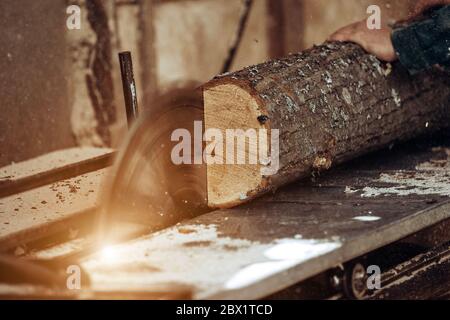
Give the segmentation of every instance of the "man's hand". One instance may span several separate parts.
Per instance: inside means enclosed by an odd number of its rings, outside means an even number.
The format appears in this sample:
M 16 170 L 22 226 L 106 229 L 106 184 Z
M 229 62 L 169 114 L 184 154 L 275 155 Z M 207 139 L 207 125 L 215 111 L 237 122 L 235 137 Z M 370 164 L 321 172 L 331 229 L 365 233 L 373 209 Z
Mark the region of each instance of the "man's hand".
M 373 54 L 382 60 L 389 62 L 395 61 L 397 57 L 392 43 L 391 36 L 392 29 L 387 25 L 383 25 L 381 29 L 376 29 L 372 30 L 368 29 L 366 20 L 364 20 L 345 27 L 337 31 L 329 37 L 329 40 L 334 41 L 346 42 L 347 41 L 357 43 L 368 52 Z
M 389 62 L 395 61 L 397 57 L 392 43 L 391 36 L 392 29 L 385 23 L 380 30 L 376 29 L 372 30 L 368 29 L 366 20 L 363 21 L 352 24 L 337 31 L 329 37 L 329 40 L 334 41 L 339 41 L 343 42 L 347 41 L 356 43 L 363 47 L 368 52 L 373 54 L 382 60 Z M 407 20 L 413 20 L 418 17 L 427 10 L 433 7 L 450 4 L 450 0 L 419 0 Z

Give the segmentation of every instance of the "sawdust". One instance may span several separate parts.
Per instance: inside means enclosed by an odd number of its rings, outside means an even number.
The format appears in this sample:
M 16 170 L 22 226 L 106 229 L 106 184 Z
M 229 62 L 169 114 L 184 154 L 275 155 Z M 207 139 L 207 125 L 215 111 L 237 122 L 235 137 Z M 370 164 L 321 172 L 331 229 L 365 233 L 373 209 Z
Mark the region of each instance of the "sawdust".
M 400 171 L 392 173 L 383 173 L 373 182 L 380 182 L 384 184 L 390 184 L 393 186 L 379 187 L 366 187 L 362 189 L 353 188 L 348 185 L 344 192 L 348 194 L 360 192 L 362 197 L 377 197 L 390 194 L 399 196 L 420 195 L 431 195 L 450 196 L 450 149 L 442 148 L 436 148 L 432 150 L 436 153 L 445 153 L 448 159 L 432 159 L 416 166 L 415 171 Z
M 288 269 L 304 261 L 320 256 L 341 246 L 340 242 L 332 240 L 311 240 L 291 238 L 274 240 L 269 243 L 226 237 L 219 232 L 217 225 L 184 225 L 183 229 L 194 230 L 188 233 L 179 232 L 179 227 L 173 227 L 128 243 L 118 245 L 108 249 L 109 255 L 112 259 L 105 259 L 100 252 L 82 262 L 83 269 L 90 275 L 94 289 L 108 289 L 124 287 L 131 288 L 170 282 L 187 284 L 197 288 L 196 298 L 204 298 L 224 290 L 231 290 L 238 287 L 245 287 L 268 277 L 281 270 Z M 131 270 L 126 267 L 134 264 L 142 266 L 157 266 L 161 271 L 149 273 L 135 268 Z M 111 273 L 107 272 L 108 268 L 115 270 Z M 191 246 L 193 243 L 202 245 Z
M 353 218 L 353 220 L 355 220 L 363 222 L 371 222 L 378 221 L 382 218 L 381 217 L 375 216 L 366 215 L 364 216 L 358 216 Z
M 107 169 L 103 169 L 85 175 L 38 188 L 15 195 L 3 198 L 0 208 L 0 241 L 4 237 L 9 237 L 16 233 L 24 232 L 29 229 L 41 226 L 49 228 L 49 223 L 56 223 L 62 219 L 71 217 L 75 214 L 92 210 L 98 205 L 97 192 L 87 192 L 93 189 L 99 190 Z M 3 222 L 9 222 L 8 226 Z

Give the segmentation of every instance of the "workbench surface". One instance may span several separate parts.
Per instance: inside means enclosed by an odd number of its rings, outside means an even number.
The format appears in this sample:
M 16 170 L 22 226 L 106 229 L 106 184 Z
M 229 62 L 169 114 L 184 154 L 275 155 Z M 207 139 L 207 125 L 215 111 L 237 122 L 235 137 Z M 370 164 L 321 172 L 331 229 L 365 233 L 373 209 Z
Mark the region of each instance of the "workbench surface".
M 194 298 L 247 299 L 262 298 L 340 264 L 396 241 L 425 228 L 450 218 L 450 164 L 448 160 L 449 150 L 445 148 L 432 148 L 428 145 L 424 146 L 419 141 L 367 156 L 308 181 L 300 182 L 239 208 L 213 212 L 156 233 L 117 246 L 109 247 L 95 255 L 85 258 L 81 263 L 93 282 L 93 288 L 97 290 L 142 290 L 149 286 L 165 283 L 172 283 L 190 286 L 194 289 Z M 58 254 L 60 247 L 39 252 L 38 256 L 47 257 Z
M 100 252 L 82 259 L 81 264 L 92 280 L 92 288 L 97 291 L 145 290 L 150 287 L 168 283 L 192 287 L 195 298 L 218 298 L 247 299 L 262 298 L 343 263 L 450 218 L 450 163 L 448 159 L 450 151 L 444 147 L 434 147 L 417 141 L 361 158 L 308 181 L 298 182 L 254 202 L 234 209 L 212 212 L 161 231 L 118 245 L 106 248 Z M 73 241 L 34 253 L 34 257 L 49 258 L 70 252 Z M 9 207 L 15 200 L 4 198 L 1 205 Z M 80 212 L 70 208 L 66 217 Z

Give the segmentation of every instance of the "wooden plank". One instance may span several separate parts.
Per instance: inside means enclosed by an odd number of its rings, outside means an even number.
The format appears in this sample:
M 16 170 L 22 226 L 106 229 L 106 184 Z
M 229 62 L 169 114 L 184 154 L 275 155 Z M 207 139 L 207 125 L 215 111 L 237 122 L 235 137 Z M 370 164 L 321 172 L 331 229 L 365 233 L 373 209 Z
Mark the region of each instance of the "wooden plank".
M 0 198 L 5 197 L 22 192 L 61 180 L 67 179 L 104 168 L 112 164 L 112 160 L 115 153 L 110 149 L 102 148 L 81 147 L 83 148 L 74 148 L 61 150 L 50 153 L 22 162 L 13 164 L 0 168 Z
M 60 181 L 31 190 L 0 199 L 0 251 L 7 251 L 19 247 L 17 254 L 25 253 L 25 249 L 21 245 L 43 237 L 48 237 L 63 230 L 67 232 L 64 239 L 70 239 L 77 236 L 76 226 L 87 217 L 92 217 L 98 204 L 98 194 L 102 180 L 106 173 L 107 169 L 97 171 L 85 174 L 66 180 Z

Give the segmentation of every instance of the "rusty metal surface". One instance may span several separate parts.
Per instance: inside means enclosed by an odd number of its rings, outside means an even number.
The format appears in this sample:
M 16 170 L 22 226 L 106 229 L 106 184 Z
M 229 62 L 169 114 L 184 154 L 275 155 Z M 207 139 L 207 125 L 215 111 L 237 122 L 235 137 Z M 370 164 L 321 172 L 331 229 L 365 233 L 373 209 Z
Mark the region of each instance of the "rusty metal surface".
M 425 253 L 419 255 L 383 273 L 381 277 L 382 281 L 382 288 L 367 298 L 372 299 L 381 300 L 394 299 L 405 299 L 413 300 L 434 299 L 437 297 L 445 299 L 445 296 L 449 297 L 450 291 L 450 241 Z

